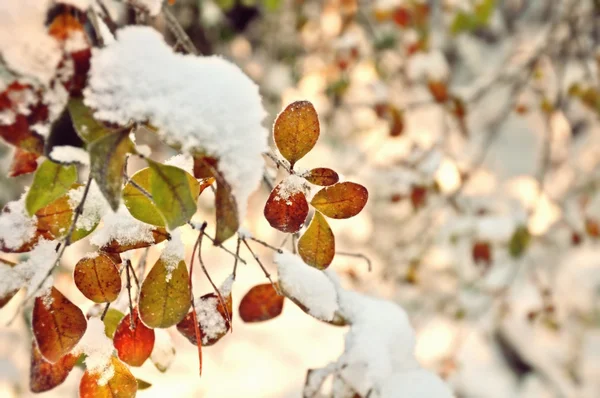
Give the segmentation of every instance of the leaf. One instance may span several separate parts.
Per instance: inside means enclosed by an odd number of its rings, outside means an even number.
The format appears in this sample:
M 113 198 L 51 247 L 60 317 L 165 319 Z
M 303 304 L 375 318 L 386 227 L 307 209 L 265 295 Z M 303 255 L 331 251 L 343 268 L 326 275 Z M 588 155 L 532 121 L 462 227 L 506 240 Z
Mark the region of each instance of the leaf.
M 290 192 L 280 183 L 272 191 L 265 205 L 264 212 L 264 216 L 272 227 L 282 232 L 289 233 L 294 233 L 300 230 L 304 223 L 308 214 L 308 203 L 303 191 Z
M 74 269 L 74 283 L 84 296 L 97 303 L 104 303 L 116 300 L 121 290 L 121 279 L 119 271 L 116 265 L 110 257 L 103 253 L 99 253 L 94 257 L 85 257 L 79 260 Z
M 154 203 L 164 218 L 168 226 L 171 230 L 183 225 L 190 220 L 197 210 L 195 197 L 190 186 L 187 172 L 175 166 L 165 165 L 149 160 L 148 163 L 152 172 L 150 176 L 150 186 Z
M 183 259 L 176 264 L 170 264 L 163 259 L 159 259 L 146 277 L 141 287 L 139 301 L 139 306 L 140 316 L 144 323 L 150 327 L 155 328 L 167 328 L 176 324 L 184 318 L 190 307 L 191 289 L 190 290 L 188 270 Z
M 85 332 L 87 327 L 87 323 L 83 312 L 74 304 L 70 301 L 56 288 L 52 287 L 51 291 L 48 294 L 41 297 L 36 297 L 33 310 L 32 322 L 33 332 L 41 353 L 50 362 L 55 362 L 65 355 L 70 352 L 79 341 Z
M 38 166 L 37 159 L 39 155 L 32 152 L 27 151 L 20 148 L 16 148 L 10 168 L 8 175 L 10 177 L 14 177 L 30 173 L 36 170 Z
M 89 144 L 88 152 L 90 153 L 90 172 L 92 176 L 98 184 L 100 190 L 114 211 L 118 209 L 120 200 L 123 171 L 127 154 L 134 151 L 134 146 L 129 137 L 129 130 L 123 130 L 102 137 Z
M 71 98 L 68 103 L 68 108 L 72 122 L 78 135 L 88 144 L 108 135 L 112 133 L 106 127 L 95 119 L 92 112 L 88 107 L 84 105 L 82 98 Z
M 526 226 L 519 226 L 514 231 L 509 243 L 509 252 L 512 257 L 517 258 L 521 257 L 530 244 L 531 239 L 531 235 Z
M 121 360 L 131 366 L 140 366 L 151 356 L 155 341 L 155 335 L 154 331 L 146 326 L 141 320 L 138 315 L 138 310 L 134 309 L 132 315 L 127 315 L 123 317 L 116 330 L 113 339 L 114 346 L 117 350 L 118 356 Z M 132 317 L 133 319 L 133 327 L 132 324 Z
M 287 106 L 278 116 L 274 124 L 273 131 L 274 141 L 282 156 L 289 161 L 292 168 L 296 162 L 307 154 L 315 145 L 319 137 L 320 131 L 319 119 L 316 111 L 313 105 L 308 101 L 296 101 Z
M 243 321 L 249 323 L 260 322 L 270 320 L 280 315 L 282 311 L 284 302 L 284 297 L 277 294 L 271 283 L 266 283 L 257 285 L 251 288 L 241 300 L 239 308 L 239 314 Z
M 91 373 L 88 371 L 85 372 L 80 382 L 79 389 L 79 398 L 134 398 L 138 389 L 138 384 L 136 379 L 132 374 L 126 365 L 116 358 L 114 356 L 111 360 L 111 364 L 114 370 L 113 376 L 108 380 L 106 384 L 100 385 L 99 381 L 101 377 L 101 373 Z
M 315 185 L 324 186 L 329 186 L 334 184 L 339 181 L 339 177 L 337 173 L 333 170 L 328 168 L 314 168 L 308 172 L 308 174 L 303 176 L 307 181 Z
M 80 355 L 66 354 L 54 363 L 48 362 L 42 355 L 34 340 L 32 344 L 29 385 L 32 392 L 37 393 L 48 391 L 63 383 L 73 368 Z
M 121 311 L 111 308 L 109 308 L 104 317 L 103 322 L 105 326 L 105 332 L 106 336 L 112 339 L 115 333 L 118 326 L 125 315 Z
M 335 254 L 335 239 L 333 233 L 324 216 L 320 212 L 316 212 L 309 226 L 298 242 L 298 253 L 305 263 L 319 269 L 326 269 L 331 263 Z
M 77 170 L 74 165 L 66 166 L 47 160 L 40 165 L 35 174 L 32 185 L 27 193 L 26 200 L 26 208 L 30 216 L 34 214 L 40 209 L 64 195 L 77 180 Z
M 341 182 L 321 190 L 312 198 L 311 205 L 328 217 L 336 219 L 343 219 L 352 217 L 356 215 L 363 209 L 367 202 L 368 198 L 368 192 L 366 188 L 358 184 L 350 182 Z
M 216 293 L 208 293 L 199 298 L 195 304 L 197 312 L 197 318 L 202 342 L 202 346 L 212 346 L 230 331 L 231 325 L 229 321 L 232 317 L 232 298 L 231 294 L 223 296 L 227 312 L 223 308 Z M 193 312 L 189 312 L 183 320 L 177 324 L 177 330 L 190 341 L 193 345 L 197 345 L 194 322 Z M 223 327 L 219 330 L 217 326 L 216 316 L 220 316 Z
M 163 241 L 169 237 L 169 235 L 165 229 L 160 227 L 156 227 L 151 232 L 153 236 L 153 242 L 148 242 L 144 240 L 127 244 L 121 244 L 117 241 L 113 239 L 107 244 L 100 249 L 108 254 L 120 253 L 131 250 L 135 249 L 148 247 L 159 243 Z
M 239 218 L 237 208 L 237 203 L 232 193 L 230 185 L 222 178 L 221 181 L 217 183 L 217 187 L 215 199 L 216 223 L 216 231 L 214 244 L 219 245 L 229 238 L 234 235 L 239 228 Z
M 132 216 L 137 219 L 145 223 L 158 226 L 165 226 L 165 221 L 161 213 L 152 200 L 143 192 L 134 185 L 135 184 L 144 189 L 150 195 L 154 197 L 155 195 L 151 188 L 150 184 L 151 176 L 154 172 L 151 168 L 145 168 L 135 173 L 126 184 L 122 192 L 124 203 Z M 191 175 L 184 171 L 188 180 L 190 191 L 193 198 L 197 198 L 201 191 L 200 183 Z M 203 180 L 203 185 L 207 182 Z
M 138 378 L 136 379 L 137 383 L 137 387 L 138 391 L 144 390 L 149 388 L 153 385 L 152 384 L 148 382 Z

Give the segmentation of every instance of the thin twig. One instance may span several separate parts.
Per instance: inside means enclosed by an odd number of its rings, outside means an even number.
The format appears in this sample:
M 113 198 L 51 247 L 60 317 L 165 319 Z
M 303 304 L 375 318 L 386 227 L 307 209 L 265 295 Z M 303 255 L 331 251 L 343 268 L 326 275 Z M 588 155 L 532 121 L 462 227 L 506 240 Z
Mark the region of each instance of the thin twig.
M 238 236 L 236 248 L 236 256 L 234 260 L 233 273 L 232 272 L 234 282 L 236 278 L 236 276 L 238 263 L 240 246 L 241 244 L 241 240 Z
M 190 38 L 181 26 L 177 20 L 177 19 L 172 13 L 167 4 L 163 4 L 162 10 L 166 20 L 169 29 L 173 34 L 178 42 L 180 42 L 182 46 L 186 51 L 188 53 L 196 55 L 200 55 L 198 50 L 194 45 Z
M 273 281 L 271 278 L 270 274 L 266 269 L 262 263 L 260 259 L 251 248 L 247 242 L 245 238 L 241 238 L 241 240 L 252 255 L 262 270 L 266 277 L 270 282 L 271 284 L 278 294 L 278 295 L 282 295 L 282 294 L 278 287 Z
M 197 239 L 194 246 L 190 263 L 189 281 L 190 287 L 191 302 L 192 308 L 192 319 L 194 326 L 195 336 L 198 349 L 199 367 L 199 376 L 203 375 L 202 374 L 202 366 L 203 362 L 202 351 L 202 338 L 197 317 L 195 302 L 193 294 L 193 270 L 195 255 L 200 243 L 200 239 Z M 204 229 L 206 225 L 206 221 L 203 225 Z
M 133 330 L 135 329 L 135 325 L 133 315 L 133 305 L 131 293 L 131 286 L 130 269 L 128 264 L 126 264 L 126 279 L 127 281 L 126 288 L 128 292 L 129 304 L 130 314 L 129 312 L 130 320 L 130 329 Z M 129 260 L 126 261 L 129 262 Z
M 105 307 L 101 316 L 100 319 L 101 320 L 103 321 L 109 309 L 111 303 L 109 302 L 107 302 Z
M 134 269 L 133 268 L 133 267 L 130 260 L 126 260 L 126 266 L 130 269 L 132 274 L 133 274 L 134 280 L 136 284 L 136 286 L 139 292 L 140 287 L 140 284 Z
M 141 277 L 143 278 L 145 274 L 145 270 L 150 249 L 150 247 L 147 247 L 144 251 L 138 263 L 138 271 Z
M 17 264 L 17 263 L 1 258 L 0 259 L 0 263 L 3 263 L 10 266 L 16 266 Z
M 242 258 L 238 255 L 225 247 L 221 244 L 215 244 L 215 246 L 223 250 L 229 254 L 235 257 L 241 262 L 244 264 L 248 263 Z M 202 234 L 208 238 L 214 245 L 215 241 L 214 238 L 213 238 L 204 231 L 202 231 Z M 200 230 L 198 227 L 191 222 L 187 222 L 192 228 L 196 230 Z
M 361 253 L 338 252 L 337 252 L 335 254 L 337 255 L 353 257 L 361 258 L 367 262 L 368 267 L 368 271 L 371 272 L 372 270 L 372 263 L 370 259 L 365 255 Z
M 265 247 L 270 249 L 278 253 L 283 253 L 283 250 L 272 245 L 264 241 L 259 239 L 252 236 L 246 236 L 245 239 L 249 239 L 264 246 Z

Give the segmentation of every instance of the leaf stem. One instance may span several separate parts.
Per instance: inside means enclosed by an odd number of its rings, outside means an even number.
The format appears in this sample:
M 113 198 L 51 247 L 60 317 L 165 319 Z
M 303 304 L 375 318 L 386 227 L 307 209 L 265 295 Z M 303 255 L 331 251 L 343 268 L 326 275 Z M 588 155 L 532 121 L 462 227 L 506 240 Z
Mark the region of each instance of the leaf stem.
M 266 269 L 262 263 L 260 259 L 251 248 L 247 242 L 245 238 L 240 238 L 241 240 L 252 255 L 262 270 L 266 277 L 270 282 L 273 287 L 280 297 L 282 294 L 277 285 L 273 281 L 269 273 Z

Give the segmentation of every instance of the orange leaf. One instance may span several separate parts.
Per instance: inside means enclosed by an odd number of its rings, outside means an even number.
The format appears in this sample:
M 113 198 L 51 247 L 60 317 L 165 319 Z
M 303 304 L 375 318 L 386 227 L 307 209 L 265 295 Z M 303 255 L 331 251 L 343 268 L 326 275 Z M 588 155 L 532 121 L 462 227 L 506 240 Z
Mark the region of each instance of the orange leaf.
M 302 191 L 294 191 L 290 192 L 280 183 L 272 191 L 266 203 L 264 211 L 264 216 L 273 228 L 277 229 L 282 232 L 291 233 L 295 233 L 301 228 L 305 221 L 308 214 L 308 204 L 305 195 Z
M 9 177 L 14 177 L 25 174 L 31 173 L 37 169 L 37 159 L 39 155 L 32 152 L 26 151 L 20 148 L 17 148 L 13 157 L 13 160 L 9 172 Z
M 165 240 L 169 236 L 165 228 L 157 227 L 152 230 L 153 242 L 140 241 L 129 244 L 123 245 L 115 240 L 110 241 L 110 242 L 102 247 L 101 250 L 110 253 L 121 253 L 130 250 L 147 247 L 157 244 Z
M 71 354 L 67 354 L 54 363 L 48 362 L 42 355 L 34 340 L 32 344 L 30 375 L 30 390 L 35 393 L 48 391 L 63 383 L 67 377 L 77 361 L 79 356 Z
M 111 364 L 114 370 L 112 377 L 104 384 L 100 385 L 101 373 L 91 373 L 88 371 L 85 372 L 81 380 L 79 388 L 79 398 L 130 398 L 135 397 L 138 388 L 138 384 L 136 379 L 125 364 L 114 357 L 111 360 Z
M 325 218 L 321 213 L 316 212 L 309 226 L 298 242 L 298 253 L 305 263 L 319 269 L 323 269 L 327 268 L 334 258 L 335 252 L 335 239 L 332 231 Z
M 70 301 L 56 288 L 52 287 L 51 291 L 47 295 L 40 297 L 36 297 L 33 310 L 32 322 L 33 332 L 41 353 L 47 360 L 53 363 L 57 361 L 66 354 L 70 352 L 79 341 L 85 332 L 87 327 L 87 323 L 83 312 L 74 304 Z
M 307 181 L 315 185 L 324 186 L 329 186 L 334 184 L 339 181 L 339 177 L 337 173 L 333 170 L 328 168 L 317 168 L 310 170 L 307 174 L 303 176 Z
M 343 219 L 353 217 L 361 211 L 367 203 L 368 197 L 368 192 L 366 188 L 358 184 L 350 182 L 341 182 L 321 190 L 312 198 L 311 205 L 328 217 L 336 219 Z
M 113 260 L 107 255 L 103 253 L 99 253 L 94 257 L 85 257 L 79 260 L 74 269 L 74 282 L 83 295 L 89 299 L 97 303 L 103 303 L 115 301 L 121 290 L 121 278 L 117 267 Z
M 274 318 L 281 314 L 284 302 L 284 297 L 278 294 L 270 283 L 256 285 L 251 288 L 241 300 L 239 308 L 239 314 L 243 321 L 248 323 L 266 321 Z
M 150 356 L 154 347 L 155 337 L 154 330 L 147 327 L 139 318 L 137 309 L 134 309 L 133 314 L 124 316 L 117 328 L 114 335 L 113 342 L 119 357 L 122 361 L 132 366 L 141 366 Z M 131 322 L 133 317 L 133 329 Z
M 282 156 L 289 161 L 292 168 L 296 162 L 307 154 L 315 145 L 319 137 L 320 131 L 320 127 L 317 113 L 313 105 L 308 101 L 296 101 L 289 105 L 280 113 L 275 121 L 273 131 L 274 141 Z

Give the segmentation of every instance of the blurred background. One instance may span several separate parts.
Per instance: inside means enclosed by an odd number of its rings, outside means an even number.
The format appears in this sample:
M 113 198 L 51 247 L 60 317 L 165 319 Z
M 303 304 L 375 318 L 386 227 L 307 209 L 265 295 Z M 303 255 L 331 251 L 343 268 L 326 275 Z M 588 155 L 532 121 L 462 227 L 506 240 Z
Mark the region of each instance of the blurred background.
M 203 55 L 218 54 L 236 63 L 260 86 L 270 125 L 280 110 L 293 100 L 311 100 L 320 115 L 321 136 L 316 148 L 299 163 L 300 168 L 329 167 L 369 188 L 368 208 L 355 218 L 331 222 L 340 251 L 364 254 L 372 263 L 372 272 L 363 258 L 338 256 L 332 265 L 348 287 L 397 302 L 408 312 L 417 334 L 416 356 L 423 366 L 441 375 L 462 398 L 517 398 L 600 397 L 600 2 L 596 0 L 215 0 L 178 0 L 169 8 Z M 301 397 L 307 369 L 321 367 L 336 359 L 343 351 L 345 329 L 320 323 L 287 301 L 281 317 L 262 324 L 244 324 L 234 312 L 233 332 L 204 351 L 204 375 L 197 377 L 197 351 L 175 330 L 169 331 L 178 353 L 169 370 L 161 374 L 150 362 L 132 372 L 153 385 L 138 396 L 215 397 Z M 27 397 L 31 335 L 27 315 L 4 327 L 19 306 L 19 295 L 0 314 L 0 397 Z M 263 185 L 251 199 L 245 226 L 257 237 L 278 246 L 284 237 L 267 224 L 262 211 L 270 189 Z M 72 268 L 80 257 L 92 249 L 85 240 L 67 251 L 55 284 L 85 311 L 91 304 L 72 284 Z M 120 1 L 104 1 L 117 24 L 149 23 L 164 33 L 170 43 L 178 46 L 162 14 L 151 21 Z M 0 204 L 17 199 L 32 176 L 5 179 L 13 149 L 0 143 Z M 265 280 L 260 268 L 251 263 L 240 268 L 233 292 L 235 309 L 248 288 Z M 225 252 L 210 248 L 204 258 L 216 283 L 231 273 L 232 259 Z M 82 369 L 75 369 L 64 384 L 42 396 L 75 397 Z M 197 220 L 214 219 L 210 191 L 203 195 Z M 148 134 L 138 134 L 138 140 L 154 149 L 154 155 L 165 160 L 175 153 L 155 152 L 163 147 Z M 272 252 L 253 246 L 273 273 Z M 199 274 L 194 285 L 198 295 L 212 290 Z M 280 178 L 272 162 L 265 158 L 269 175 Z M 192 232 L 184 237 L 190 252 L 196 237 Z M 157 260 L 158 249 L 149 253 L 148 265 Z M 131 162 L 130 174 L 141 166 Z

